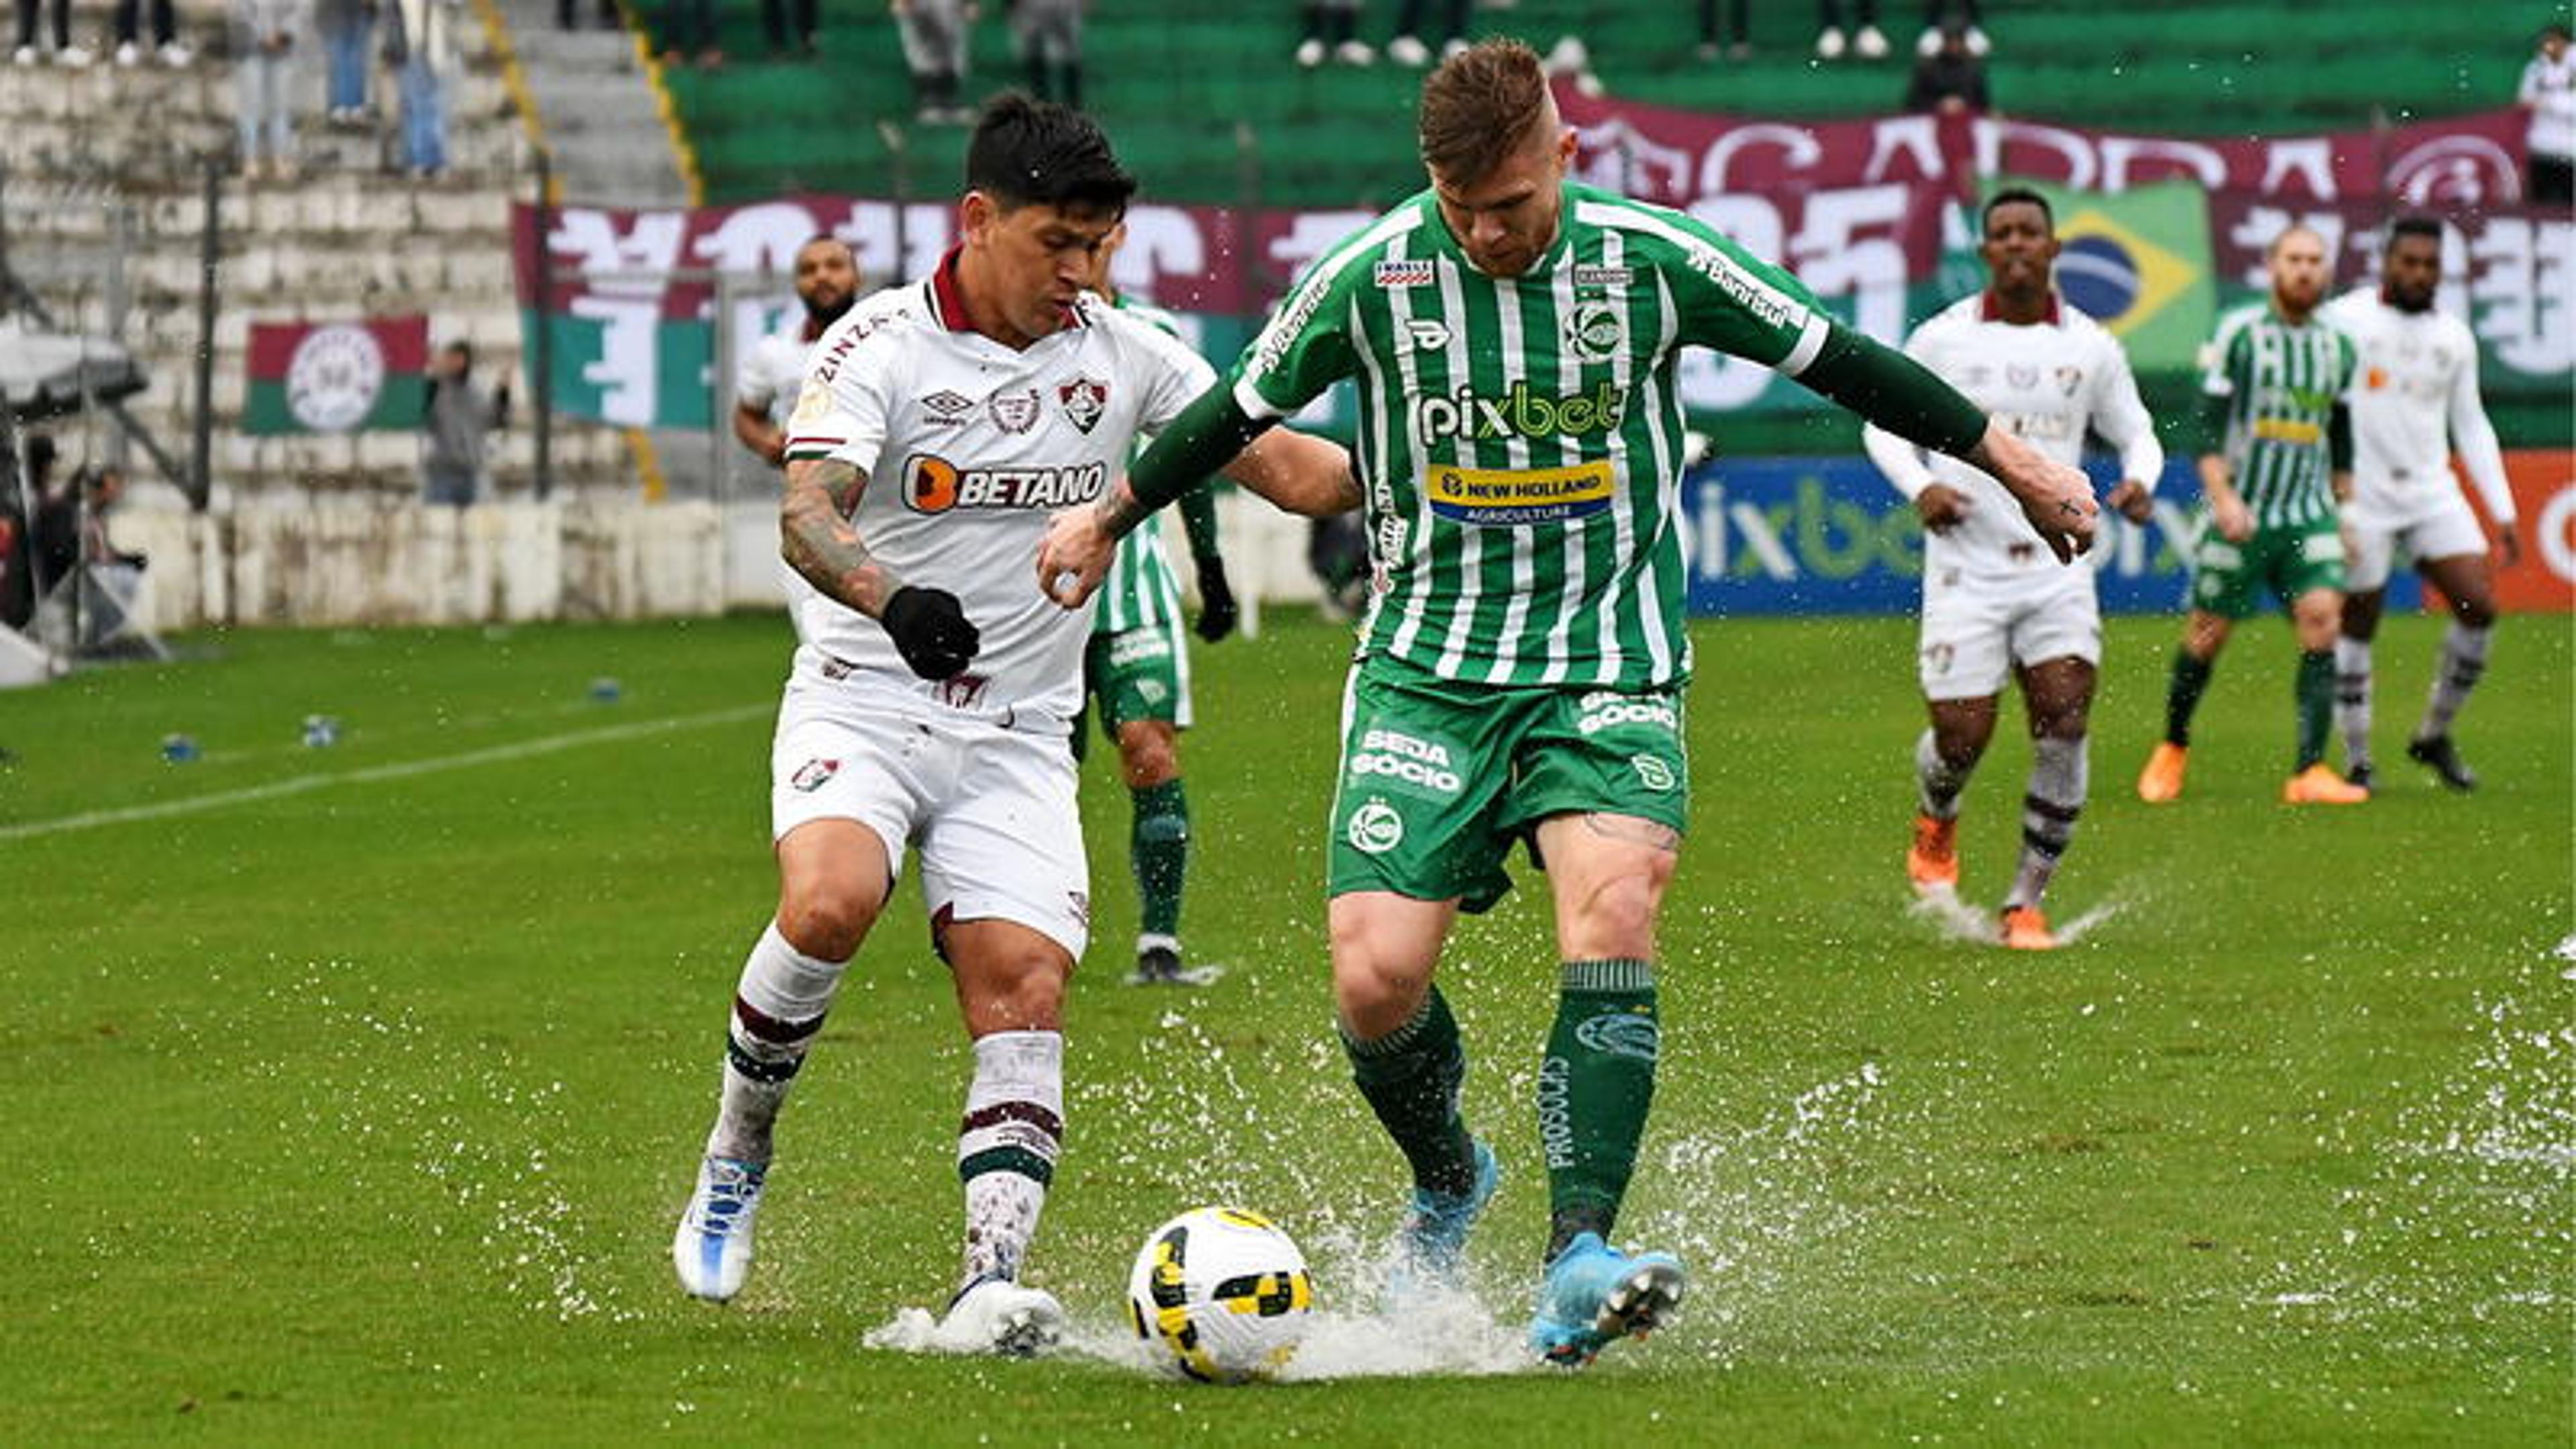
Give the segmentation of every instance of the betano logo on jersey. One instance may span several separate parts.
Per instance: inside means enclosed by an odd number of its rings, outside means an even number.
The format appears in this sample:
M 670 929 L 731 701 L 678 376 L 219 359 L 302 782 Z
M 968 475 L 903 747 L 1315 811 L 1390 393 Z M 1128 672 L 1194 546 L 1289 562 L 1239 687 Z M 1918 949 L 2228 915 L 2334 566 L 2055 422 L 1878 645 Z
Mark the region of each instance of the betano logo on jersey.
M 1612 498 L 1614 469 L 1608 459 L 1599 459 L 1571 466 L 1519 469 L 1482 469 L 1436 464 L 1427 469 L 1426 492 L 1434 514 L 1470 526 L 1517 526 L 1584 516 L 1605 511 Z
M 1624 418 L 1624 400 L 1606 379 L 1590 393 L 1553 397 L 1531 390 L 1525 380 L 1516 380 L 1502 398 L 1483 397 L 1463 386 L 1450 396 L 1415 396 L 1408 403 L 1410 435 L 1425 448 L 1450 437 L 1471 442 L 1517 438 L 1580 438 L 1617 432 Z
M 962 468 L 932 454 L 913 454 L 904 464 L 904 502 L 913 513 L 937 514 L 961 508 L 1053 510 L 1089 501 L 1100 495 L 1108 479 L 1108 466 L 1097 461 L 1064 468 L 1044 465 L 990 468 Z

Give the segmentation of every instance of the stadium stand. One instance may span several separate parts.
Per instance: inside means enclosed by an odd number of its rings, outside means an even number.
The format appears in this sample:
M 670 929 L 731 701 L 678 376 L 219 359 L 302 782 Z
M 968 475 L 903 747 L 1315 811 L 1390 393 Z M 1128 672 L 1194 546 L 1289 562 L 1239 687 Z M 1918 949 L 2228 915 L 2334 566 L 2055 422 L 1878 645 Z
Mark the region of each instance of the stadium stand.
M 320 60 L 309 57 L 299 90 L 301 178 L 282 185 L 222 177 L 211 465 L 217 489 L 241 492 L 290 483 L 322 493 L 409 496 L 416 485 L 417 439 L 404 432 L 257 438 L 239 432 L 248 331 L 252 322 L 426 313 L 438 339 L 467 338 L 495 376 L 519 370 L 520 328 L 508 247 L 509 203 L 528 189 L 528 144 L 485 27 L 474 23 L 450 111 L 451 177 L 431 186 L 401 180 L 388 150 L 391 125 L 353 134 L 320 126 Z M 111 258 L 121 252 L 125 301 L 121 335 L 152 379 L 129 410 L 171 456 L 186 460 L 193 432 L 204 158 L 231 156 L 235 86 L 221 49 L 224 7 L 209 0 L 181 0 L 180 31 L 198 56 L 186 69 L 0 65 L 0 130 L 10 137 L 0 202 L 6 213 L 6 267 L 61 328 L 112 336 Z M 557 427 L 552 450 L 559 480 L 627 484 L 633 476 L 618 432 L 576 424 Z M 503 493 L 525 488 L 533 464 L 530 431 L 517 426 L 499 438 L 494 474 Z M 75 37 L 108 35 L 111 0 L 77 0 L 72 10 Z M 390 83 L 378 75 L 378 106 L 390 108 Z
M 2105 126 L 2212 135 L 2278 132 L 2456 112 L 2508 104 L 2528 40 L 2521 23 L 2463 15 L 2438 47 L 2425 44 L 2426 8 L 2415 0 L 2138 5 L 2127 0 L 2006 0 L 1985 7 L 1997 106 L 2011 112 Z M 1088 99 L 1155 198 L 1232 201 L 1247 188 L 1244 136 L 1251 138 L 1262 198 L 1277 206 L 1378 205 L 1412 183 L 1409 118 L 1418 73 L 1382 62 L 1370 68 L 1294 66 L 1295 6 L 1242 7 L 1218 18 L 1192 0 L 1119 0 L 1087 21 Z M 724 16 L 728 67 L 665 77 L 714 202 L 802 190 L 937 192 L 955 172 L 963 135 L 953 128 L 913 128 L 894 29 L 881 3 L 826 3 L 820 62 L 760 62 L 755 6 L 736 4 Z M 1597 72 L 1618 95 L 1657 103 L 1797 118 L 1891 111 L 1902 89 L 1911 37 L 1887 63 L 1812 61 L 1812 6 L 1754 6 L 1754 57 L 1706 63 L 1694 57 L 1689 7 L 1591 0 L 1519 0 L 1511 9 L 1478 11 L 1477 31 L 1516 33 L 1544 50 L 1558 35 L 1581 35 Z M 973 90 L 1015 82 L 1005 28 L 989 15 L 975 32 Z M 881 120 L 899 128 L 900 152 L 878 128 Z

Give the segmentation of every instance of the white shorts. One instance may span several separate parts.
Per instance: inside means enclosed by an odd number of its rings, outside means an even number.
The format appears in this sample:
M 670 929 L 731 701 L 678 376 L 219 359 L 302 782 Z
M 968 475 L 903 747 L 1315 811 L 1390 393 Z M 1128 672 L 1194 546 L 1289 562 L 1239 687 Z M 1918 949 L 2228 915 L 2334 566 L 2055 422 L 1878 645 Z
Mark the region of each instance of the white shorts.
M 2348 539 L 2347 592 L 2373 593 L 2386 587 L 2399 553 L 2416 562 L 2465 555 L 2483 555 L 2488 547 L 2487 537 L 2465 498 L 2454 488 L 2430 493 L 2423 501 L 2398 509 L 2375 507 L 2369 500 L 2357 499 L 2342 510 L 2342 524 Z
M 892 872 L 899 877 L 907 846 L 918 847 L 924 898 L 934 920 L 1004 919 L 1029 927 L 1064 946 L 1078 961 L 1087 946 L 1089 911 L 1087 867 L 1068 736 L 1016 730 L 948 711 L 932 702 L 853 679 L 828 680 L 801 658 L 783 696 L 772 754 L 773 839 L 817 818 L 854 820 L 880 836 Z
M 2099 664 L 2101 626 L 2092 568 L 2079 564 L 1972 577 L 1950 567 L 1934 566 L 1925 574 L 1918 665 L 1925 699 L 1939 701 L 1985 698 L 1999 694 L 2012 668 L 2070 656 Z

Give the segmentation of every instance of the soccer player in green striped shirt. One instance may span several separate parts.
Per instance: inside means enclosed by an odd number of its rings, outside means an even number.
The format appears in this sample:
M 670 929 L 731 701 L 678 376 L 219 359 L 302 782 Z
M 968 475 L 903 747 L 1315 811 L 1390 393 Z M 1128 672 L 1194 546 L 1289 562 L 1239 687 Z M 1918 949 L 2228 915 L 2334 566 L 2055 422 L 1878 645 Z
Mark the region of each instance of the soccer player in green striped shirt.
M 1432 974 L 1458 912 L 1487 909 L 1507 889 L 1506 852 L 1525 841 L 1548 873 L 1561 967 L 1556 1023 L 1534 1078 L 1552 1217 L 1531 1343 L 1548 1361 L 1579 1367 L 1616 1340 L 1651 1328 L 1679 1303 L 1683 1267 L 1670 1255 L 1608 1247 L 1648 1112 L 1660 1043 L 1654 963 L 1656 921 L 1687 821 L 1682 691 L 1690 671 L 1678 483 L 1684 459 L 1674 364 L 1682 346 L 1707 346 L 1778 369 L 1913 442 L 1964 458 L 2004 483 L 2061 560 L 2089 543 L 2097 509 L 2083 474 L 2044 459 L 1918 365 L 1831 320 L 1796 280 L 1693 219 L 1568 181 L 1575 145 L 1526 46 L 1498 39 L 1464 50 L 1425 79 L 1418 130 L 1431 187 L 1351 237 L 1311 268 L 1221 386 L 1193 402 L 1098 505 L 1057 515 L 1038 561 L 1041 585 L 1071 607 L 1097 582 L 1115 538 L 1341 377 L 1359 379 L 1358 448 L 1376 584 L 1345 701 L 1343 755 L 1329 847 L 1329 919 L 1337 1019 L 1359 1089 L 1411 1166 L 1415 1193 L 1402 1236 L 1406 1283 L 1451 1274 L 1498 1170 L 1458 1109 L 1467 1056 Z
M 2170 678 L 2166 731 L 2138 778 L 2138 793 L 2147 803 L 2169 803 L 2181 794 L 2188 757 L 2190 721 L 2235 623 L 2256 613 L 2267 590 L 2289 610 L 2300 653 L 2296 676 L 2296 754 L 2282 798 L 2290 804 L 2352 804 L 2368 800 L 2368 790 L 2346 781 L 2323 762 L 2333 704 L 2334 647 L 2343 599 L 2345 557 L 2336 504 L 2350 492 L 2351 437 L 2344 401 L 2357 355 L 2351 340 L 2315 315 L 2330 276 L 2325 244 L 2317 231 L 2292 225 L 2266 249 L 2270 297 L 2223 315 L 2203 358 L 2203 448 L 2197 464 L 2208 507 L 2194 557 L 2189 614 Z
M 1191 724 L 1192 701 L 1179 586 L 1156 518 L 1122 540 L 1099 600 L 1085 657 L 1085 697 L 1116 747 L 1131 802 L 1130 861 L 1139 896 L 1139 933 L 1131 985 L 1189 985 L 1207 979 L 1208 969 L 1184 967 L 1178 933 L 1190 845 L 1189 813 L 1177 736 Z M 1201 488 L 1179 502 L 1202 605 L 1195 632 L 1211 644 L 1231 635 L 1239 615 L 1221 557 L 1213 496 Z M 1110 267 L 1127 234 L 1123 221 L 1093 255 L 1092 288 L 1118 308 L 1178 338 L 1180 330 L 1170 314 L 1122 296 L 1111 280 Z M 1077 721 L 1073 739 L 1077 757 L 1086 738 L 1086 725 Z

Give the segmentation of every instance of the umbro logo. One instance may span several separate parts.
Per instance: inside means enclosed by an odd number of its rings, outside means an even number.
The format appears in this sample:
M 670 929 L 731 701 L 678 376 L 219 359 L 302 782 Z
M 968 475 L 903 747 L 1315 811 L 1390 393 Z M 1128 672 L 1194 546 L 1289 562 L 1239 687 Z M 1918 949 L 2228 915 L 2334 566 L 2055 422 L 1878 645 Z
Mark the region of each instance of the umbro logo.
M 928 416 L 925 421 L 934 426 L 962 426 L 967 420 L 966 415 L 974 409 L 975 401 L 953 391 L 943 390 L 924 397 L 920 402 Z

